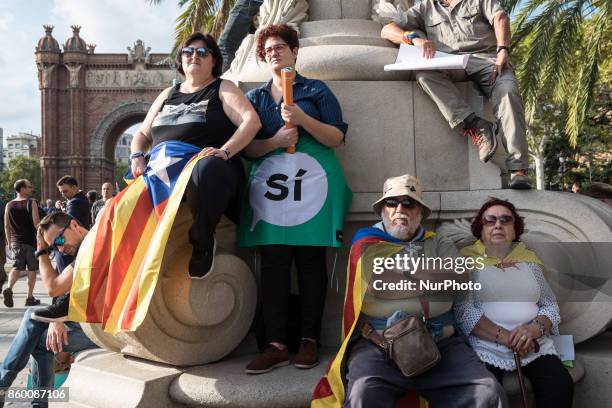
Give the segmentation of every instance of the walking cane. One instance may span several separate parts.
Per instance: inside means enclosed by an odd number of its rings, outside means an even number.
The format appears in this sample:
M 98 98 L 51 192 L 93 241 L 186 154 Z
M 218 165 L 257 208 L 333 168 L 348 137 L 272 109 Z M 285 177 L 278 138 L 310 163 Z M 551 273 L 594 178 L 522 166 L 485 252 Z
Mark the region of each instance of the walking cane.
M 528 408 L 528 403 L 525 382 L 522 370 L 521 364 L 521 360 L 519 355 L 515 350 L 513 353 L 518 376 L 521 393 L 522 399 L 522 404 L 524 408 Z M 539 343 L 534 338 L 534 352 L 537 353 L 539 352 Z
M 521 361 L 520 357 L 517 352 L 513 352 L 514 356 L 515 363 L 517 370 L 522 399 L 522 402 L 523 408 L 528 408 L 527 394 L 526 389 L 525 383 L 521 366 Z

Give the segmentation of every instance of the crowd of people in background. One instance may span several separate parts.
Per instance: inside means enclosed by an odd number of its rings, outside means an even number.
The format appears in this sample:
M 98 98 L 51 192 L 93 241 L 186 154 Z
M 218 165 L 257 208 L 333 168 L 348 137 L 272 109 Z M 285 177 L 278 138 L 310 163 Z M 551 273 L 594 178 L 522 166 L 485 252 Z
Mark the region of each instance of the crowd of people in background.
M 77 219 L 80 225 L 88 229 L 108 200 L 114 196 L 115 191 L 111 182 L 102 183 L 100 195 L 94 190 L 90 190 L 86 195 L 79 189 L 77 180 L 68 174 L 57 181 L 58 192 L 63 198 L 55 200 L 49 198 L 40 203 L 33 197 L 34 191 L 34 184 L 26 179 L 20 179 L 14 182 L 14 198 L 6 201 L 0 199 L 0 210 L 3 215 L 0 219 L 0 244 L 4 250 L 0 250 L 0 261 L 4 268 L 0 270 L 0 289 L 5 307 L 14 308 L 14 297 L 13 288 L 20 277 L 27 276 L 27 291 L 24 306 L 37 306 L 41 301 L 34 296 L 34 289 L 39 268 L 38 261 L 35 256 L 36 240 L 36 231 L 40 222 L 45 216 L 60 212 L 66 213 Z

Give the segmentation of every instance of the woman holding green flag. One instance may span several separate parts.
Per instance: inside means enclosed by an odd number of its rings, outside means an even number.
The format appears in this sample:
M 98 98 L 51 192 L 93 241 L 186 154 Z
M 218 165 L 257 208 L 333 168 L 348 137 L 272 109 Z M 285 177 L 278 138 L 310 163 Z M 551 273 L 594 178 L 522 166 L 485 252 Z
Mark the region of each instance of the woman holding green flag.
M 481 290 L 471 292 L 455 303 L 454 307 L 456 322 L 459 328 L 468 338 L 469 343 L 486 366 L 502 382 L 504 372 L 517 370 L 513 352 L 520 354 L 522 371 L 532 384 L 537 407 L 571 407 L 573 397 L 573 380 L 560 360 L 550 335 L 559 334 L 558 327 L 560 321 L 559 308 L 554 294 L 543 274 L 543 262 L 519 239 L 524 230 L 524 222 L 511 202 L 491 197 L 481 208 L 473 220 L 471 227 L 472 233 L 479 240 L 461 251 L 464 256 L 483 259 L 484 269 L 474 272 L 474 281 L 481 283 Z
M 327 284 L 326 247 L 337 247 L 341 245 L 343 220 L 353 196 L 347 186 L 340 166 L 332 149 L 342 143 L 348 126 L 343 121 L 339 103 L 331 91 L 322 81 L 314 80 L 296 74 L 292 87 L 294 104 L 288 105 L 283 102 L 281 71 L 288 67 L 294 69 L 299 47 L 298 34 L 292 27 L 283 24 L 266 27 L 257 36 L 257 56 L 268 65 L 273 78 L 262 86 L 249 92 L 247 96 L 260 117 L 262 128 L 244 152 L 254 160 L 249 179 L 248 204 L 243 210 L 239 242 L 244 246 L 257 246 L 261 257 L 261 293 L 266 346 L 261 354 L 245 368 L 248 374 L 259 374 L 289 364 L 287 328 L 290 290 L 290 271 L 292 263 L 296 265 L 300 295 L 300 348 L 293 364 L 298 368 L 312 368 L 318 364 L 318 345 Z M 295 145 L 297 152 L 290 154 L 284 150 Z

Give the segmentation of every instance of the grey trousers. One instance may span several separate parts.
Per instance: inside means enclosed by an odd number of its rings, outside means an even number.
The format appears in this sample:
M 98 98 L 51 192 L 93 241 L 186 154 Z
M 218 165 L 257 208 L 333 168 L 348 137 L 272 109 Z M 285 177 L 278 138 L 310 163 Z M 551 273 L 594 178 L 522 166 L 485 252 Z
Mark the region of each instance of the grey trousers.
M 416 72 L 416 78 L 421 87 L 432 99 L 436 104 L 444 117 L 453 128 L 458 125 L 473 112 L 454 83 L 468 80 L 473 81 L 490 101 L 499 126 L 508 155 L 506 159 L 506 168 L 511 171 L 528 168 L 528 147 L 526 137 L 526 126 L 523 105 L 518 86 L 512 67 L 508 65 L 498 77 L 493 85 L 489 85 L 489 77 L 495 66 L 495 57 L 487 57 L 480 55 L 471 55 L 465 70 L 429 71 L 420 71 Z
M 357 408 L 394 408 L 397 401 L 409 390 L 414 390 L 437 408 L 451 407 L 456 408 L 463 407 L 467 408 L 504 407 L 508 405 L 503 388 L 480 360 L 473 350 L 459 337 L 451 337 L 438 342 L 441 355 L 441 360 L 435 367 L 420 375 L 412 378 L 405 377 L 393 363 L 389 361 L 381 348 L 364 339 L 360 339 L 351 350 L 348 363 L 347 386 L 344 407 Z

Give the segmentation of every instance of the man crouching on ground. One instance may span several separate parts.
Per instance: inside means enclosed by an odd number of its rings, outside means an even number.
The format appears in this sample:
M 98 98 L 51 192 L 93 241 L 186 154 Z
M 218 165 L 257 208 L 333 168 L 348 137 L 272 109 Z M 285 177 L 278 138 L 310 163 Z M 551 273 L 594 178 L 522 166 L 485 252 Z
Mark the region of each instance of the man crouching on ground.
M 76 352 L 97 347 L 85 334 L 78 323 L 57 321 L 49 323 L 32 320 L 32 316 L 38 309 L 30 307 L 25 314 L 3 362 L 0 378 L 0 388 L 9 388 L 19 372 L 25 368 L 30 357 L 33 357 L 31 368 L 33 388 L 52 388 L 54 383 L 54 352 Z M 60 253 L 75 256 L 88 231 L 84 228 L 71 216 L 61 211 L 46 216 L 40 222 L 37 237 L 37 253 L 42 281 L 49 295 L 55 297 L 54 304 L 46 309 L 55 309 L 56 304 L 60 308 L 66 308 L 65 312 L 50 310 L 63 315 L 67 314 L 66 297 L 72 287 L 74 264 L 61 265 L 61 257 L 57 257 L 57 272 L 52 265 L 48 255 L 52 249 L 57 249 Z M 46 400 L 34 400 L 32 406 L 47 406 Z
M 412 398 L 418 407 L 418 394 L 435 407 L 501 407 L 506 405 L 506 398 L 501 386 L 480 361 L 472 349 L 454 331 L 452 310 L 453 298 L 451 291 L 441 290 L 424 292 L 419 285 L 403 284 L 399 282 L 441 281 L 453 278 L 461 282 L 469 279 L 467 274 L 433 268 L 412 270 L 385 265 L 384 271 L 376 270 L 376 258 L 382 255 L 386 259 L 397 259 L 396 255 L 403 252 L 413 259 L 461 259 L 452 241 L 446 238 L 425 230 L 421 224 L 431 211 L 423 201 L 421 185 L 414 176 L 405 175 L 385 180 L 382 198 L 373 204 L 373 209 L 383 220 L 372 227 L 359 230 L 353 239 L 349 263 L 343 319 L 344 341 L 337 356 L 332 362 L 325 377 L 318 384 L 313 396 L 312 407 L 394 407 L 401 398 Z M 430 346 L 439 350 L 440 358 L 432 367 L 416 375 L 406 376 L 380 345 L 384 342 L 382 331 L 410 315 L 425 316 L 427 330 L 436 344 Z M 421 343 L 416 343 L 414 352 L 409 353 L 415 358 L 424 353 Z M 375 289 L 372 282 L 381 280 L 385 283 L 383 291 Z

